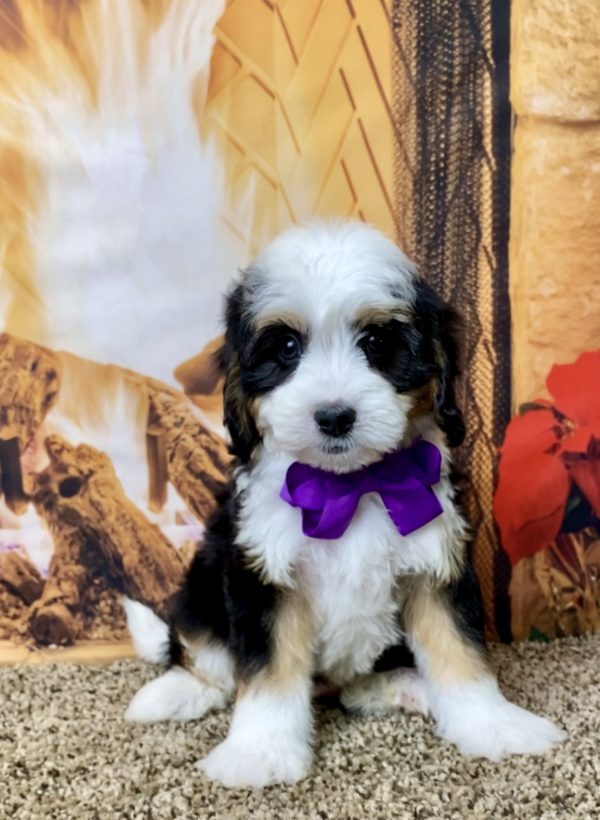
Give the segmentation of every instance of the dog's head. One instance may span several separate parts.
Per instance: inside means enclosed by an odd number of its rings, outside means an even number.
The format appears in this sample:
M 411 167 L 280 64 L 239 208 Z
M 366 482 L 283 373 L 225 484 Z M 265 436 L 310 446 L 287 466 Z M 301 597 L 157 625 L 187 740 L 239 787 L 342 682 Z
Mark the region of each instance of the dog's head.
M 458 371 L 454 313 L 438 299 L 400 250 L 381 234 L 361 223 L 317 223 L 286 231 L 273 241 L 244 272 L 227 299 L 225 341 L 218 358 L 225 373 L 225 422 L 231 436 L 233 453 L 243 462 L 248 462 L 261 442 L 267 450 L 284 452 L 299 461 L 338 472 L 351 471 L 374 461 L 405 442 L 407 438 L 435 424 L 443 430 L 451 447 L 461 443 L 464 433 L 462 417 L 455 403 L 454 381 Z

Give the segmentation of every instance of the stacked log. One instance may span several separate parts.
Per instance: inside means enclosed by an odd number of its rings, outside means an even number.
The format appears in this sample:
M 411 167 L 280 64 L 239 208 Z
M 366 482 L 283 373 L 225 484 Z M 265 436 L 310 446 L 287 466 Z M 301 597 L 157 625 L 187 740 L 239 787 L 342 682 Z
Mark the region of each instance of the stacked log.
M 87 444 L 75 446 L 59 436 L 48 435 L 43 442 L 50 462 L 46 468 L 23 481 L 21 456 L 57 399 L 60 369 L 69 365 L 53 352 L 3 334 L 0 338 L 0 448 L 1 480 L 8 507 L 22 513 L 30 501 L 50 532 L 55 547 L 45 583 L 34 566 L 20 553 L 12 551 L 0 555 L 0 609 L 9 607 L 14 621 L 13 634 L 25 631 L 38 644 L 66 645 L 82 637 L 89 627 L 90 611 L 101 604 L 108 611 L 113 611 L 118 596 L 123 594 L 149 605 L 162 617 L 168 617 L 170 601 L 180 583 L 185 567 L 182 555 L 126 494 L 107 454 Z M 139 389 L 147 400 L 148 414 L 146 433 L 150 508 L 157 512 L 167 500 L 167 482 L 171 482 L 193 515 L 203 522 L 215 508 L 215 497 L 226 479 L 229 457 L 224 441 L 208 428 L 202 415 L 187 396 L 165 384 L 130 371 L 123 371 L 123 377 Z M 13 616 L 22 609 L 22 618 Z
M 0 554 L 0 638 L 17 635 L 21 636 L 27 633 L 27 613 L 30 606 L 42 593 L 44 586 L 44 582 L 38 570 L 24 554 L 15 550 Z
M 44 348 L 3 333 L 0 337 L 0 487 L 8 507 L 17 514 L 23 513 L 29 504 L 23 484 L 21 457 L 56 400 L 59 388 L 59 361 L 55 354 Z
M 80 605 L 83 592 L 89 581 L 86 569 L 98 549 L 103 557 L 107 573 L 118 591 L 151 606 L 163 616 L 182 578 L 183 564 L 177 552 L 158 527 L 148 521 L 139 508 L 128 499 L 109 459 L 105 454 L 88 445 L 73 446 L 56 435 L 46 438 L 46 447 L 50 460 L 48 467 L 36 477 L 33 499 L 36 510 L 53 535 L 55 548 L 50 567 L 50 573 L 41 597 L 33 606 L 31 614 L 31 632 L 39 643 L 69 643 L 74 640 L 77 628 L 73 613 Z
M 151 383 L 148 388 L 149 404 L 148 435 L 163 437 L 164 472 L 192 513 L 201 520 L 205 520 L 215 510 L 215 499 L 222 487 L 228 471 L 229 457 L 225 443 L 203 425 L 190 402 L 173 391 L 154 388 Z
M 184 362 L 175 369 L 174 375 L 185 393 L 191 400 L 213 423 L 220 424 L 223 416 L 222 398 L 224 381 L 223 375 L 217 361 L 218 353 L 225 340 L 222 336 L 212 340 L 195 356 Z

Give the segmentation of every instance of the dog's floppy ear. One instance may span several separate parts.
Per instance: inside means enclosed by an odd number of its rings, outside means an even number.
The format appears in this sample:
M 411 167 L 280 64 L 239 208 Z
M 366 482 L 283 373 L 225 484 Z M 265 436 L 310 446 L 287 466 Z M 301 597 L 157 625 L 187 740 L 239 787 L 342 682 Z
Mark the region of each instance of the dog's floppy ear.
M 464 441 L 465 429 L 462 413 L 456 403 L 455 382 L 460 373 L 459 354 L 460 321 L 457 313 L 447 304 L 443 302 L 431 287 L 423 279 L 417 282 L 417 296 L 415 306 L 417 321 L 425 337 L 430 339 L 432 347 L 431 351 L 437 375 L 437 382 L 434 408 L 438 424 L 446 435 L 449 446 L 456 447 Z
M 226 332 L 223 344 L 215 354 L 216 364 L 225 377 L 223 394 L 224 400 L 224 422 L 231 438 L 231 453 L 243 463 L 247 463 L 250 459 L 253 451 L 261 440 L 251 410 L 250 402 L 243 388 L 240 354 L 251 342 L 251 331 L 244 315 L 244 292 L 243 285 L 239 284 L 227 295 L 225 311 Z

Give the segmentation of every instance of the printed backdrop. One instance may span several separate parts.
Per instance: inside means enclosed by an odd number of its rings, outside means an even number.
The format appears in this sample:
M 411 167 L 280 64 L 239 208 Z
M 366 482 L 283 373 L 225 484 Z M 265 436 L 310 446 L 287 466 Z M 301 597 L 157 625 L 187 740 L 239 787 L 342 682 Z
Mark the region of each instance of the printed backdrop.
M 546 637 L 598 627 L 600 587 L 599 397 L 600 317 L 591 300 L 599 284 L 598 174 L 600 145 L 592 47 L 571 55 L 566 29 L 576 27 L 584 46 L 595 38 L 591 1 L 566 18 L 559 1 L 513 2 L 511 47 L 508 3 L 436 4 L 401 0 L 0 0 L 0 661 L 49 656 L 52 647 L 76 646 L 80 656 L 111 657 L 128 650 L 119 598 L 123 592 L 161 609 L 168 604 L 229 464 L 221 423 L 220 383 L 209 364 L 219 340 L 221 295 L 237 269 L 283 227 L 313 215 L 349 216 L 371 222 L 399 241 L 466 320 L 465 378 L 461 389 L 470 431 L 458 463 L 469 476 L 464 502 L 474 530 L 474 559 L 484 592 L 489 635 L 504 638 Z M 557 84 L 556 76 L 577 59 L 576 82 Z M 568 281 L 585 282 L 585 292 L 565 288 Z M 525 414 L 506 424 L 524 403 Z

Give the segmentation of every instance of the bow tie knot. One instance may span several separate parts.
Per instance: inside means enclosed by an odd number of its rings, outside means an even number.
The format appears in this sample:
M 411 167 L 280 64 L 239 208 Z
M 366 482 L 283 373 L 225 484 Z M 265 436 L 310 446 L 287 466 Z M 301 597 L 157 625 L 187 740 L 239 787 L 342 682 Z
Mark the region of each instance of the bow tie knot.
M 407 535 L 442 514 L 442 507 L 432 488 L 441 478 L 441 453 L 431 442 L 418 440 L 408 447 L 384 456 L 382 460 L 357 471 L 343 474 L 336 474 L 295 461 L 288 469 L 280 495 L 290 505 L 301 509 L 303 533 L 310 537 L 329 540 L 341 537 L 347 529 L 364 494 L 374 492 L 379 494 L 392 521 L 401 535 Z

